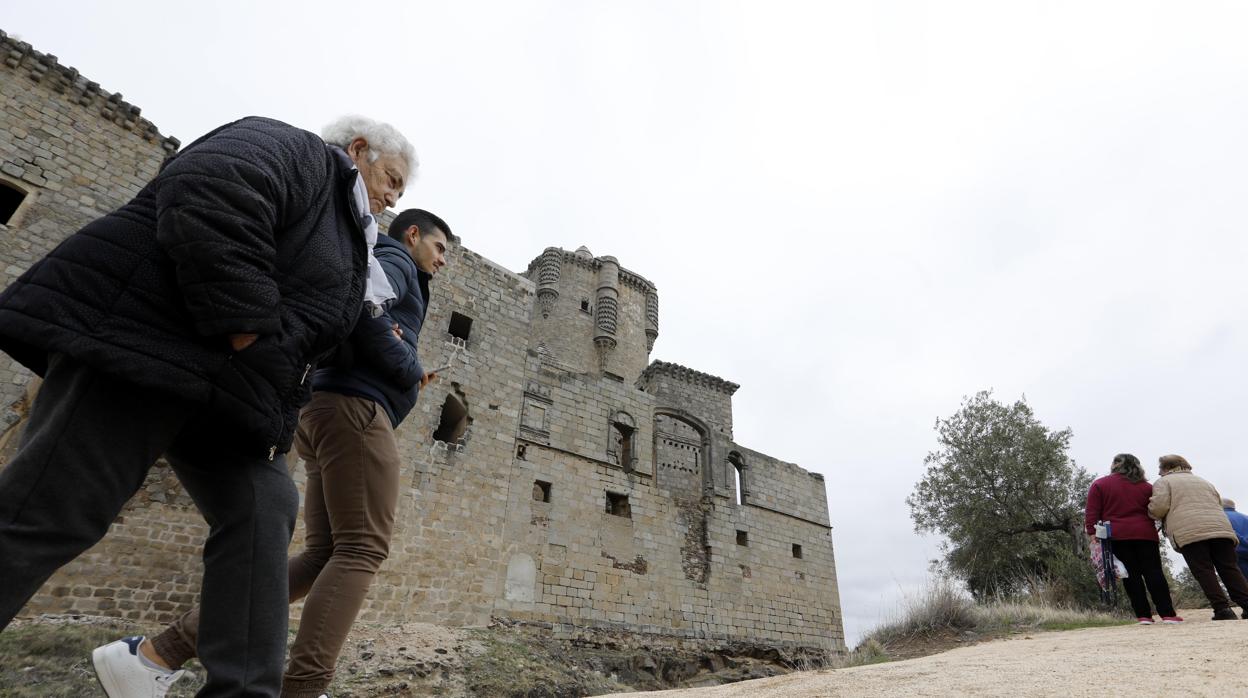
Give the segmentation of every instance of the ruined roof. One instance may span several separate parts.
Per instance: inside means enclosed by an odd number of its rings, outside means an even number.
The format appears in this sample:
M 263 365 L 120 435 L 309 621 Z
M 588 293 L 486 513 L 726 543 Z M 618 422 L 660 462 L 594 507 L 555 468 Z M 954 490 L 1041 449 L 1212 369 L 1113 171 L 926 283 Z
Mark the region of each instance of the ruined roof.
M 69 101 L 91 110 L 96 110 L 101 117 L 143 137 L 150 142 L 159 142 L 169 154 L 177 151 L 180 145 L 179 139 L 162 135 L 154 124 L 140 116 L 140 108 L 125 101 L 120 93 L 109 93 L 93 82 L 80 75 L 77 69 L 62 65 L 54 55 L 46 54 L 33 49 L 30 44 L 21 41 L 0 30 L 0 57 L 7 67 L 20 74 L 24 72 L 32 82 L 39 83 L 63 95 L 68 95 Z
M 740 385 L 713 375 L 697 371 L 693 369 L 673 363 L 661 361 L 654 361 L 644 370 L 638 380 L 639 385 L 647 384 L 652 376 L 668 376 L 680 381 L 711 389 L 731 396 L 739 389 Z

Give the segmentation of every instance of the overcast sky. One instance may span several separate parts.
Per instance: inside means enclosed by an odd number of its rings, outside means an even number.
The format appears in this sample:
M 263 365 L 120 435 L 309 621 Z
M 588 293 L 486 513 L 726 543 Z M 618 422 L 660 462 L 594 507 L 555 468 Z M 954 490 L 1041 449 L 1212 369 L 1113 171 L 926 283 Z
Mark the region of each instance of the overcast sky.
M 734 404 L 737 442 L 825 474 L 849 643 L 893 612 L 903 594 L 921 586 L 938 541 L 914 535 L 904 499 L 923 473 L 923 456 L 935 447 L 934 420 L 954 413 L 964 395 L 991 388 L 1003 402 L 1024 396 L 1047 426 L 1073 428 L 1072 457 L 1101 474 L 1115 452 L 1134 451 L 1152 473 L 1159 454 L 1182 453 L 1226 495 L 1248 500 L 1245 442 L 1248 342 L 1244 271 L 1248 235 L 1248 7 L 1240 3 L 1080 2 L 533 2 L 9 2 L 0 13 L 0 26 L 142 108 L 144 116 L 185 143 L 222 122 L 257 113 L 315 130 L 341 113 L 359 112 L 394 123 L 416 143 L 423 166 L 399 207 L 421 206 L 441 214 L 474 250 L 517 272 L 549 245 L 614 256 L 660 288 L 660 336 L 653 355 L 741 383 Z

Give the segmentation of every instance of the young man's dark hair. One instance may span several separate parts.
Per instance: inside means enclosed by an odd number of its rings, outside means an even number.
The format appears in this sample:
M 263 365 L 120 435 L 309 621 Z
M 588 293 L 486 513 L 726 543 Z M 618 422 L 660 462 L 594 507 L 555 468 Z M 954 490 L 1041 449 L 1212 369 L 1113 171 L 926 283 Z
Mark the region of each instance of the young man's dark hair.
M 459 243 L 459 238 L 453 234 L 448 225 L 439 217 L 427 211 L 420 209 L 407 209 L 396 216 L 390 225 L 387 232 L 391 238 L 402 241 L 405 231 L 415 224 L 422 233 L 434 229 L 442 231 L 448 243 Z

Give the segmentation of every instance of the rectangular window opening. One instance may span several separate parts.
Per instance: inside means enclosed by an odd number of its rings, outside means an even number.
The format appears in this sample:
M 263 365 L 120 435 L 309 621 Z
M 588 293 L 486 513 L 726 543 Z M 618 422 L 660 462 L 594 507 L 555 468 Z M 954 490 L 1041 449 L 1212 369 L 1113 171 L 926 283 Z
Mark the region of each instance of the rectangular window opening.
M 802 546 L 799 544 L 792 544 L 792 554 L 793 558 L 801 559 L 803 557 L 802 550 Z
M 737 545 L 742 546 L 748 546 L 748 532 L 743 530 L 736 530 L 736 541 Z
M 452 336 L 461 340 L 467 343 L 473 322 L 473 319 L 457 312 L 452 312 L 448 329 L 448 333 Z
M 606 492 L 606 513 L 624 518 L 631 518 L 631 508 L 628 495 L 614 492 Z
M 546 481 L 536 480 L 534 483 L 532 495 L 534 501 L 549 503 L 551 500 L 551 483 Z
M 21 190 L 0 180 L 0 224 L 8 224 L 26 197 L 26 193 Z
M 580 302 L 580 311 L 587 313 L 591 313 L 591 308 L 589 300 L 583 298 Z

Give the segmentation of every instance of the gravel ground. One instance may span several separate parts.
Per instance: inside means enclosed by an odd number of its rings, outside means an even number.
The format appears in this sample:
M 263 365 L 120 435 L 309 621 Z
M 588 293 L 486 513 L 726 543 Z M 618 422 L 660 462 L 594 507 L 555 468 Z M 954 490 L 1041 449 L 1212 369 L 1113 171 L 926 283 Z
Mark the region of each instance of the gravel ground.
M 887 696 L 1005 696 L 1020 697 L 1059 696 L 1107 698 L 1117 696 L 1207 696 L 1221 698 L 1248 694 L 1248 621 L 1211 622 L 1208 609 L 1183 612 L 1187 622 L 1177 625 L 1121 626 L 1021 635 L 915 659 L 842 669 L 805 672 L 709 688 L 616 694 L 616 698 L 801 698 Z

